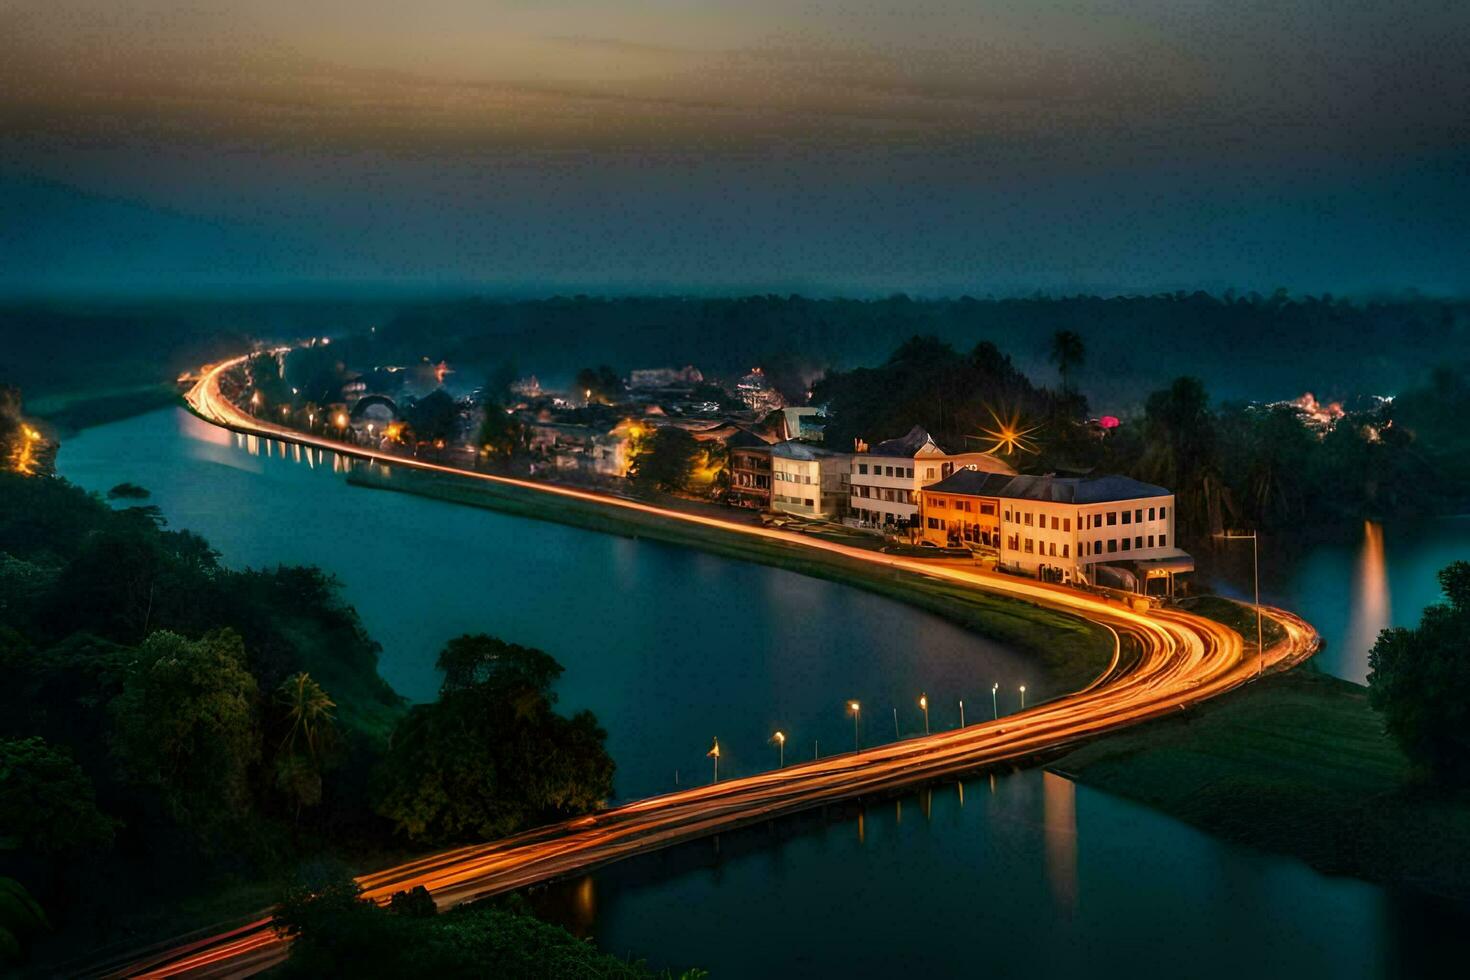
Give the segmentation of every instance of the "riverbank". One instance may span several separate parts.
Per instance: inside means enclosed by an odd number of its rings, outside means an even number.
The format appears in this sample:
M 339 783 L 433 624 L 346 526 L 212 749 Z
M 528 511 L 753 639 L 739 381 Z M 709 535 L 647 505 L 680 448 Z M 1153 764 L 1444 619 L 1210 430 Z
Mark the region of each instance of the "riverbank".
M 1014 599 L 987 594 L 936 579 L 925 579 L 806 547 L 801 544 L 726 532 L 714 527 L 664 519 L 645 512 L 609 508 L 592 501 L 547 494 L 529 488 L 458 478 L 443 474 L 374 465 L 352 469 L 347 481 L 355 486 L 414 494 L 627 537 L 660 541 L 851 585 L 925 610 L 1029 655 L 1045 675 L 1032 689 L 1048 698 L 1082 689 L 1102 675 L 1113 659 L 1114 643 L 1112 632 L 1091 622 Z
M 126 419 L 178 403 L 180 397 L 177 386 L 171 382 L 155 382 L 98 392 L 82 390 L 72 393 L 45 394 L 27 402 L 27 413 L 44 421 L 56 436 L 63 438 L 84 429 Z
M 1252 683 L 1182 714 L 1097 740 L 1054 762 L 1049 768 L 1079 782 L 1140 802 L 1223 838 L 1300 859 L 1323 873 L 1346 875 L 1461 900 L 1470 900 L 1470 800 L 1448 800 L 1413 788 L 1407 760 L 1383 730 L 1381 717 L 1368 706 L 1366 687 L 1318 673 L 1309 665 Z

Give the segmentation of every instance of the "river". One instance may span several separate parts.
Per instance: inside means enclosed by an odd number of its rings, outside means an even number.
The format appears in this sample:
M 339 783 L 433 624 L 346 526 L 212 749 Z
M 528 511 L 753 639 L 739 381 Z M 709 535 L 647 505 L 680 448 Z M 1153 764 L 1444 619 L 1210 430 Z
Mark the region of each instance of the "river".
M 722 776 L 752 772 L 775 764 L 774 729 L 789 731 L 788 758 L 849 748 L 855 737 L 847 699 L 864 704 L 859 735 L 865 743 L 893 738 L 895 705 L 901 733 L 922 729 L 916 696 L 928 693 L 935 727 L 955 726 L 961 697 L 969 712 L 989 711 L 991 682 L 1002 684 L 1001 711 L 1014 710 L 1017 686 L 1045 697 L 1023 658 L 922 612 L 850 587 L 680 549 L 346 485 L 343 460 L 234 436 L 173 408 L 85 431 L 62 447 L 60 473 L 94 491 L 128 480 L 148 488 L 170 524 L 204 534 L 232 566 L 312 562 L 334 573 L 382 649 L 381 673 L 412 699 L 434 696 L 434 654 L 450 636 L 481 630 L 551 651 L 568 669 L 558 688 L 564 708 L 592 708 L 608 731 L 621 799 L 709 779 L 707 747 L 720 738 Z M 615 953 L 642 957 L 659 967 L 702 966 L 720 977 L 997 973 L 1238 976 L 1244 971 L 1375 978 L 1418 972 L 1435 936 L 1465 925 L 1461 910 L 1314 872 L 1300 863 L 1223 843 L 1160 814 L 1034 769 L 954 783 L 868 807 L 844 807 L 639 858 L 536 891 L 541 910 Z M 1330 643 L 1322 667 L 1361 681 L 1372 633 L 1387 623 L 1411 623 L 1434 594 L 1433 572 L 1453 557 L 1470 555 L 1470 522 L 1449 521 L 1411 529 L 1382 528 L 1263 564 L 1263 592 L 1318 624 Z M 1217 574 L 1233 590 L 1248 589 L 1238 556 Z

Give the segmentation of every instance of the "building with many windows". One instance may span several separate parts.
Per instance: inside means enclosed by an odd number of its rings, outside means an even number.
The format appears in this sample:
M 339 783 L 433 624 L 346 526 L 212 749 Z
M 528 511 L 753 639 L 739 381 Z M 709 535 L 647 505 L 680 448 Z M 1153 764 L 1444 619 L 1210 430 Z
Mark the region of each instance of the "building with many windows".
M 871 449 L 854 454 L 851 460 L 849 522 L 859 526 L 894 531 L 907 531 L 917 524 L 920 490 L 964 468 L 990 473 L 1015 474 L 1004 461 L 981 452 L 951 453 L 940 447 L 925 429 L 915 425 L 904 437 L 881 442 Z
M 771 504 L 772 457 L 770 446 L 766 444 L 732 446 L 729 450 L 730 481 L 728 499 L 734 506 L 760 510 L 767 510 Z
M 939 546 L 967 546 L 979 551 L 993 550 L 999 567 L 1051 581 L 1113 586 L 1136 591 L 1173 591 L 1175 575 L 1193 570 L 1193 560 L 1174 543 L 1174 495 L 1165 489 L 1120 476 L 1064 477 L 1007 475 L 961 470 L 921 491 L 922 539 Z
M 850 455 L 795 440 L 771 445 L 771 510 L 814 518 L 840 519 L 847 511 Z

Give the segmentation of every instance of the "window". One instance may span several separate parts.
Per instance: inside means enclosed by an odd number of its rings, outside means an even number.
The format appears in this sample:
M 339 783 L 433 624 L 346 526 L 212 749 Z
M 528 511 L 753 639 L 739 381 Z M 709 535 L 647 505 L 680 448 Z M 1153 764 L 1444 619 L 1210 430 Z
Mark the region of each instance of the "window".
M 1125 510 L 1122 513 L 1122 524 L 1126 525 L 1130 524 L 1132 516 L 1131 512 Z
M 1126 552 L 1130 550 L 1131 541 L 1127 538 L 1123 538 L 1121 542 L 1122 550 Z
M 886 475 L 890 477 L 895 475 L 894 471 L 894 467 L 890 466 L 886 466 Z
M 912 467 L 905 468 L 904 476 L 907 478 L 912 479 L 914 475 L 914 471 Z
M 1157 507 L 1149 507 L 1149 520 L 1152 521 L 1156 519 L 1156 515 Z
M 1051 519 L 1051 528 L 1053 531 L 1060 530 L 1060 522 L 1058 517 L 1053 516 Z
M 1012 521 L 1012 511 L 1008 509 L 1004 513 L 1004 519 L 1007 523 Z
M 1167 547 L 1167 537 L 1164 535 L 1159 535 L 1159 547 Z
M 1034 551 L 1034 543 L 1033 539 L 1028 538 L 1024 540 L 1024 552 L 1031 555 Z
M 1063 532 L 1071 532 L 1071 521 L 1070 517 L 1068 517 L 1063 519 Z
M 1049 555 L 1055 557 L 1057 554 L 1057 547 L 1055 542 L 1051 542 L 1049 545 Z
M 814 507 L 814 501 L 810 498 L 805 498 L 805 505 L 808 507 Z
M 1107 526 L 1115 526 L 1117 519 L 1117 512 L 1108 512 L 1106 516 L 1106 522 Z
M 1159 507 L 1159 519 L 1166 519 L 1167 513 L 1167 507 Z
M 947 502 L 946 498 L 938 497 L 933 499 L 933 503 L 936 508 L 947 508 Z
M 1155 535 L 1148 535 L 1148 547 L 1153 548 L 1155 545 Z
M 1023 515 L 1024 519 L 1024 524 L 1028 527 L 1033 525 L 1033 517 L 1032 513 L 1028 512 Z
M 1143 510 L 1140 508 L 1135 511 L 1135 521 L 1141 523 L 1143 520 Z
M 1143 545 L 1143 536 L 1136 536 L 1134 540 L 1134 547 L 1142 549 Z
M 936 530 L 943 530 L 943 523 L 938 519 L 930 516 L 927 520 L 927 524 L 928 528 Z
M 860 475 L 866 475 L 868 472 L 868 465 L 864 463 L 860 463 L 858 466 L 858 471 Z
M 1115 553 L 1118 549 L 1117 544 L 1117 539 L 1108 539 L 1107 549 L 1108 553 Z
M 935 479 L 935 469 L 932 467 L 926 467 L 925 474 L 925 478 L 931 481 Z
M 980 513 L 985 515 L 994 516 L 996 512 L 995 505 L 990 503 L 982 503 L 980 506 Z
M 1065 543 L 1062 546 L 1062 557 L 1065 558 L 1071 557 L 1069 555 L 1069 545 Z

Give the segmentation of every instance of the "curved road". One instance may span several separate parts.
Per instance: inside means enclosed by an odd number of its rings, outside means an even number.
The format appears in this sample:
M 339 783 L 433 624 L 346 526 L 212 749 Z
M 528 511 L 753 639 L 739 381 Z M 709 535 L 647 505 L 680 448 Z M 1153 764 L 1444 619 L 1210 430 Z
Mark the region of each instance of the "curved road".
M 440 853 L 358 878 L 367 897 L 384 902 L 395 892 L 421 885 L 445 908 L 581 871 L 647 851 L 835 801 L 884 792 L 1002 762 L 1015 761 L 1175 711 L 1245 683 L 1257 674 L 1255 650 L 1244 651 L 1241 635 L 1216 622 L 1176 610 L 1141 612 L 1096 595 L 971 568 L 946 568 L 774 530 L 678 512 L 582 490 L 477 473 L 374 452 L 266 423 L 239 411 L 219 393 L 220 377 L 243 357 L 209 368 L 186 397 L 200 417 L 238 432 L 290 442 L 375 461 L 516 486 L 724 529 L 730 533 L 759 535 L 1027 601 L 1088 619 L 1134 641 L 1140 655 L 1126 661 L 1117 653 L 1105 674 L 1084 690 L 1001 719 L 643 800 L 493 842 Z M 134 977 L 203 977 L 251 975 L 285 959 L 289 941 L 275 932 L 267 915 L 241 926 L 137 958 L 110 975 Z M 1304 620 L 1274 608 L 1267 614 L 1284 628 L 1286 638 L 1265 651 L 1264 666 L 1275 670 L 1309 658 L 1318 646 L 1318 635 Z

